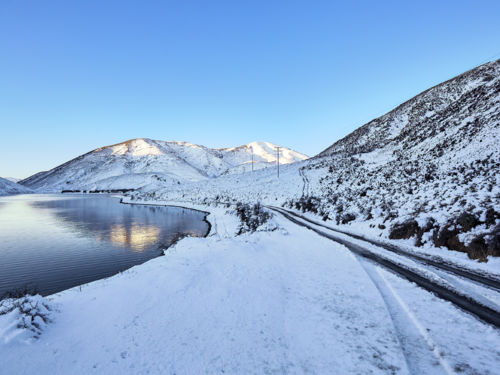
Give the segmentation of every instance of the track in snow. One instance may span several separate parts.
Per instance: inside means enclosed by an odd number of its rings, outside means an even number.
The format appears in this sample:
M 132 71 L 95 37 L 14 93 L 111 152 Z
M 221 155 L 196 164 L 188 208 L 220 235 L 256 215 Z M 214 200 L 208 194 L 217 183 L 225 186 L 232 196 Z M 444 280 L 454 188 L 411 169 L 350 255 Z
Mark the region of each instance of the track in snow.
M 304 172 L 304 168 L 302 167 L 298 169 L 299 171 L 299 173 L 303 181 L 302 196 L 306 196 L 309 195 L 309 180 L 305 174 Z
M 298 225 L 302 226 L 311 230 L 322 236 L 342 244 L 357 255 L 370 260 L 388 269 L 406 279 L 433 293 L 443 299 L 451 302 L 463 310 L 474 315 L 482 320 L 499 328 L 500 328 L 500 312 L 489 306 L 484 305 L 469 295 L 460 292 L 455 289 L 443 284 L 437 282 L 415 268 L 411 268 L 404 266 L 393 260 L 376 253 L 363 246 L 330 233 L 328 233 L 321 229 L 315 228 L 320 225 L 315 223 L 301 217 L 301 216 L 278 207 L 269 206 L 269 208 L 281 214 L 289 220 Z M 333 228 L 325 227 L 323 224 L 322 227 L 334 232 Z
M 375 264 L 359 256 L 356 256 L 361 265 L 379 292 L 390 316 L 397 334 L 410 374 L 415 375 L 425 374 L 442 375 L 449 375 L 454 373 L 449 363 L 442 355 L 442 351 L 432 339 L 429 334 L 412 312 L 408 306 L 398 294 L 391 284 L 383 274 L 382 269 Z

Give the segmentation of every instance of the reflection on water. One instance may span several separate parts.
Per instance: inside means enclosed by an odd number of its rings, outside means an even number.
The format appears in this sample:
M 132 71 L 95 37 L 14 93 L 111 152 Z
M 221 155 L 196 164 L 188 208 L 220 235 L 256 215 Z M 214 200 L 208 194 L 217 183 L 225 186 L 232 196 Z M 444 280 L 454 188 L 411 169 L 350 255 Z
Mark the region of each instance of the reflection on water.
M 50 294 L 74 286 L 111 275 L 152 258 L 161 255 L 162 251 L 180 237 L 187 236 L 203 236 L 208 229 L 207 223 L 203 220 L 204 214 L 196 211 L 172 207 L 141 206 L 123 205 L 117 199 L 104 196 L 60 195 L 23 195 L 11 197 L 0 197 L 0 297 L 7 291 L 26 286 L 34 287 L 43 294 Z
M 158 243 L 160 236 L 160 230 L 158 227 L 149 225 L 145 226 L 141 226 L 134 224 L 130 227 L 126 227 L 122 224 L 117 224 L 112 226 L 110 235 L 110 239 L 114 244 L 127 246 L 136 251 L 142 251 L 154 243 Z

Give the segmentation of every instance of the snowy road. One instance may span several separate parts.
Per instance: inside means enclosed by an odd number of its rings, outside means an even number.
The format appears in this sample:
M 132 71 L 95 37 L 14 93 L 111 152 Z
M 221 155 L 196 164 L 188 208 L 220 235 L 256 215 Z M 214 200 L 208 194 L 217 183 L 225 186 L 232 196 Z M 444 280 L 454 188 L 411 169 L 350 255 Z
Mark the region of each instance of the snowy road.
M 408 262 L 400 255 L 409 256 L 405 253 L 396 253 L 398 256 L 391 254 L 389 256 L 378 250 L 371 242 L 370 247 L 364 245 L 347 235 L 341 237 L 331 234 L 337 231 L 324 225 L 317 223 L 291 211 L 276 207 L 272 207 L 273 210 L 280 213 L 285 217 L 296 224 L 307 228 L 322 236 L 342 244 L 361 257 L 368 259 L 388 269 L 444 299 L 453 303 L 464 310 L 475 315 L 486 322 L 491 324 L 498 328 L 500 327 L 500 308 L 497 304 L 481 294 L 466 292 L 467 288 L 456 284 L 453 279 L 447 277 L 443 277 L 441 273 L 431 272 L 426 268 L 424 269 Z M 496 280 L 482 277 L 491 283 L 484 283 L 483 286 L 495 286 Z M 476 276 L 472 271 L 463 270 L 464 275 L 470 273 Z M 441 264 L 435 263 L 436 268 Z M 473 281 L 479 282 L 476 277 Z M 329 234 L 325 229 L 330 230 Z
M 444 374 L 465 373 L 478 374 L 483 372 L 475 370 L 465 358 L 475 349 L 469 340 L 463 337 L 465 332 L 471 328 L 471 315 L 462 313 L 460 318 L 451 318 L 447 313 L 443 314 L 443 305 L 449 305 L 448 301 L 441 301 L 432 296 L 435 292 L 433 282 L 430 286 L 432 293 L 402 279 L 394 270 L 393 264 L 388 264 L 372 257 L 351 248 L 353 244 L 344 240 L 354 238 L 346 236 L 340 239 L 318 230 L 318 228 L 336 230 L 289 210 L 275 207 L 273 208 L 294 223 L 312 230 L 319 235 L 347 244 L 349 249 L 354 251 L 359 261 L 377 288 L 386 305 L 398 335 L 410 374 Z M 473 302 L 473 309 L 481 309 L 487 305 L 487 315 L 493 310 L 493 317 L 494 323 L 498 321 L 497 314 L 500 309 L 498 303 L 500 295 L 495 287 L 496 279 L 490 279 L 484 283 L 474 277 L 472 281 L 457 277 L 452 269 L 451 275 L 436 267 L 430 268 L 445 280 L 453 283 L 452 287 L 461 288 Z M 489 332 L 494 332 L 497 337 L 492 339 L 491 366 L 483 373 L 495 373 L 499 365 L 499 353 L 498 328 L 484 328 Z M 452 321 L 456 332 L 450 335 L 453 330 L 448 326 Z M 484 323 L 477 321 L 473 323 L 484 327 Z M 454 339 L 461 336 L 462 340 L 457 340 L 454 345 Z M 453 309 L 455 314 L 460 310 Z M 373 245 L 370 250 L 375 251 Z
M 484 272 L 480 273 L 475 270 L 469 269 L 462 266 L 456 265 L 437 256 L 430 257 L 405 250 L 393 244 L 392 244 L 341 230 L 337 228 L 333 228 L 325 224 L 307 217 L 291 210 L 280 207 L 269 206 L 269 208 L 282 213 L 285 213 L 308 223 L 312 224 L 317 227 L 321 227 L 333 232 L 339 233 L 355 239 L 363 241 L 402 256 L 408 257 L 422 264 L 440 269 L 476 282 L 490 288 L 500 291 L 500 276 Z

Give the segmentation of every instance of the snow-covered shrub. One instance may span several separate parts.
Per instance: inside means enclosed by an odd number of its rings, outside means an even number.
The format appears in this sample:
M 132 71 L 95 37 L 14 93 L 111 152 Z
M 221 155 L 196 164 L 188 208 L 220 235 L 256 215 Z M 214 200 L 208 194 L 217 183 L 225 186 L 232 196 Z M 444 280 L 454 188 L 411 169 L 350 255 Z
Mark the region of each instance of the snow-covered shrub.
M 269 212 L 262 207 L 260 203 L 254 204 L 253 206 L 239 202 L 236 205 L 235 212 L 241 222 L 239 230 L 238 235 L 248 232 L 254 232 L 267 223 L 272 216 Z
M 39 295 L 26 295 L 20 298 L 8 298 L 0 301 L 0 327 L 4 326 L 2 330 L 7 334 L 14 335 L 11 330 L 17 330 L 17 333 L 26 333 L 31 337 L 37 339 L 41 334 L 47 324 L 51 322 L 50 316 L 53 309 L 48 300 Z
M 311 196 L 304 196 L 294 202 L 295 207 L 297 210 L 301 210 L 303 212 L 311 212 L 317 214 L 318 214 L 319 209 L 321 202 L 319 198 Z

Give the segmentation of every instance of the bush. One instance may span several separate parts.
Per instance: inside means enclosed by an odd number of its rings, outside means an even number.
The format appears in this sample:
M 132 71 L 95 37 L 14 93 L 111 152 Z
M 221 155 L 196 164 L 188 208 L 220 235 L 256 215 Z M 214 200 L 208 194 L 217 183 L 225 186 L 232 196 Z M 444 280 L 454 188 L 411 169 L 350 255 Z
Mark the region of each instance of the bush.
M 355 220 L 357 218 L 351 213 L 344 213 L 346 214 L 342 215 L 341 222 L 342 224 L 346 224 L 350 222 Z
M 26 295 L 20 298 L 8 298 L 0 301 L 0 317 L 5 316 L 15 321 L 15 329 L 25 330 L 29 332 L 33 338 L 37 339 L 41 334 L 46 325 L 51 321 L 50 316 L 52 309 L 46 299 L 39 295 Z
M 268 221 L 271 216 L 271 214 L 267 211 L 258 203 L 252 206 L 238 202 L 236 205 L 236 214 L 239 218 L 241 222 L 240 229 L 239 227 L 238 235 L 247 232 L 254 232 L 261 226 Z
M 407 220 L 406 222 L 400 223 L 395 224 L 391 227 L 389 235 L 389 239 L 407 239 L 417 234 L 419 228 L 418 223 L 414 220 Z
M 457 224 L 459 224 L 462 228 L 463 232 L 467 232 L 471 230 L 473 228 L 479 225 L 480 223 L 479 219 L 474 215 L 470 213 L 466 212 L 463 212 L 456 220 Z
M 304 196 L 295 202 L 295 207 L 297 210 L 301 210 L 303 212 L 311 212 L 315 214 L 318 214 L 321 201 L 319 200 L 321 199 L 311 196 Z

